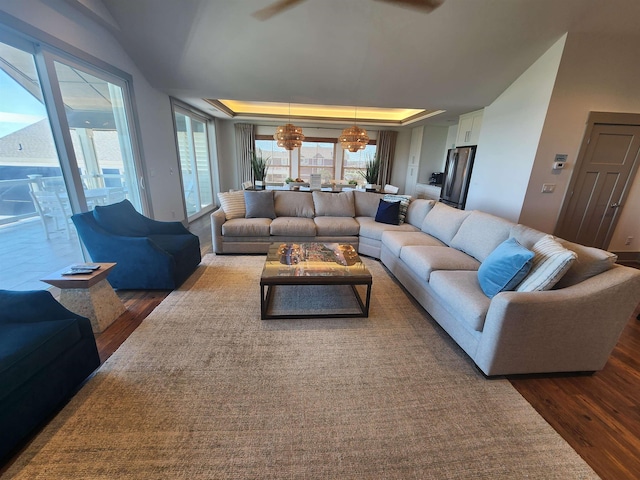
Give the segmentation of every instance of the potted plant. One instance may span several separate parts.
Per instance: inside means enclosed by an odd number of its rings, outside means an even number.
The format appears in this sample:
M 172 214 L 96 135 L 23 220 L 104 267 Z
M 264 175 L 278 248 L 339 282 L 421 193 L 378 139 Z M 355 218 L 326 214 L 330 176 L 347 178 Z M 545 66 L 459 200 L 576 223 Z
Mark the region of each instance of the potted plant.
M 254 184 L 256 188 L 264 188 L 264 184 L 269 166 L 269 161 L 270 157 L 264 158 L 260 149 L 258 154 L 252 151 L 251 164 L 251 168 L 253 173 L 254 179 Z
M 374 158 L 370 158 L 366 160 L 365 165 L 365 171 L 359 171 L 359 174 L 365 179 L 366 183 L 365 188 L 368 189 L 374 189 L 378 181 L 380 168 L 380 159 L 377 154 Z

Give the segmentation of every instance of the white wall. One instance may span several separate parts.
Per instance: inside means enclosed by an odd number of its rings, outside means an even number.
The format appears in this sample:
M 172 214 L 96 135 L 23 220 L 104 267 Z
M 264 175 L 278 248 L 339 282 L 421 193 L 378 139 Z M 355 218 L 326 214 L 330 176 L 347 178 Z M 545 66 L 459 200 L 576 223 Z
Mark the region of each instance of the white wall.
M 585 130 L 589 111 L 640 113 L 640 96 L 639 92 L 640 64 L 638 51 L 639 37 L 607 36 L 591 34 L 570 34 L 567 40 L 545 123 L 521 214 L 520 221 L 541 230 L 552 232 L 555 228 Z M 608 249 L 614 251 L 640 251 L 640 175 L 636 175 L 633 187 L 620 215 L 620 219 Z M 558 175 L 552 175 L 550 166 L 556 153 L 569 154 L 567 167 Z M 557 183 L 556 191 L 552 194 L 540 194 L 541 183 Z M 624 246 L 624 240 L 629 236 L 635 237 L 631 246 Z
M 216 137 L 218 160 L 218 167 L 220 191 L 227 191 L 240 188 L 240 183 L 236 163 L 235 136 L 234 121 L 218 119 L 215 119 L 216 129 Z M 218 198 L 214 201 L 219 205 Z
M 139 122 L 141 147 L 147 175 L 147 185 L 154 217 L 163 220 L 183 220 L 184 214 L 180 183 L 178 157 L 175 144 L 172 115 L 169 96 L 151 87 L 114 37 L 104 27 L 78 12 L 62 0 L 22 0 L 2 3 L 1 10 L 34 27 L 131 75 L 133 79 L 133 87 Z
M 418 183 L 428 183 L 432 173 L 437 172 L 443 172 L 445 164 L 447 145 L 447 138 L 449 127 L 443 126 L 434 126 L 424 125 L 423 138 L 420 159 L 420 167 L 418 179 Z
M 467 210 L 476 209 L 491 213 L 517 222 L 519 219 L 547 110 L 561 58 L 566 36 L 563 36 L 490 105 L 484 109 L 482 125 L 466 206 Z
M 405 128 L 398 131 L 396 143 L 395 154 L 393 165 L 392 164 L 391 184 L 399 187 L 399 193 L 405 193 L 407 169 L 409 161 L 412 129 L 410 128 Z
M 448 127 L 446 143 L 446 147 L 443 158 L 443 168 L 446 163 L 447 153 L 449 149 L 455 148 L 457 137 L 458 125 L 456 124 Z

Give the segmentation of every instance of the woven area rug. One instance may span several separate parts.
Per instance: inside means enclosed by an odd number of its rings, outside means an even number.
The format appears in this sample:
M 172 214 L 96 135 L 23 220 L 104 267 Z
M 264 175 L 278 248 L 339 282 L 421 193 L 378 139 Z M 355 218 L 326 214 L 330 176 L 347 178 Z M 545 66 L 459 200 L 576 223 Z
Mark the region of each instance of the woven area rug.
M 486 380 L 475 368 L 471 361 L 402 289 L 378 261 L 364 259 L 373 276 L 371 315 L 361 319 L 260 320 L 259 282 L 264 256 L 206 256 L 193 278 L 165 299 L 55 418 L 41 431 L 5 474 L 8 479 L 296 479 L 575 479 L 598 478 L 591 469 L 505 380 Z

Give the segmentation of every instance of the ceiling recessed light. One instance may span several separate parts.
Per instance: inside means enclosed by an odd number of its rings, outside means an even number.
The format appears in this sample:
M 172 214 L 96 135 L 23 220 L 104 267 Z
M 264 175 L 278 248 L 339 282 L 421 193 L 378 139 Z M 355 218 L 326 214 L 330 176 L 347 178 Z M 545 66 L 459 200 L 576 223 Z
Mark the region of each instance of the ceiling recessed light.
M 341 106 L 291 103 L 289 113 L 289 103 L 283 103 L 228 100 L 218 100 L 206 99 L 206 101 L 233 118 L 269 118 L 276 119 L 289 118 L 299 120 L 340 123 L 353 121 L 354 106 Z M 358 123 L 382 125 L 406 125 L 444 112 L 444 110 L 435 110 L 400 108 L 387 108 L 358 106 Z

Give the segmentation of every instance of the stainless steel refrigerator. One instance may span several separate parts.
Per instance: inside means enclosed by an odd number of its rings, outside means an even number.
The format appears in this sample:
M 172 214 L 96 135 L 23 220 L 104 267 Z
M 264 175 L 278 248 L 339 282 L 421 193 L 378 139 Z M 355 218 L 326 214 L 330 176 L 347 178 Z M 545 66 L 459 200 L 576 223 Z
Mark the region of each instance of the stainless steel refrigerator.
M 466 201 L 473 165 L 476 150 L 476 146 L 467 146 L 463 147 L 458 147 L 448 150 L 448 154 L 445 168 L 444 177 L 440 200 L 444 203 L 459 209 L 464 209 Z

